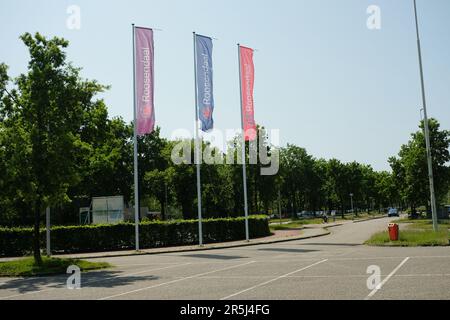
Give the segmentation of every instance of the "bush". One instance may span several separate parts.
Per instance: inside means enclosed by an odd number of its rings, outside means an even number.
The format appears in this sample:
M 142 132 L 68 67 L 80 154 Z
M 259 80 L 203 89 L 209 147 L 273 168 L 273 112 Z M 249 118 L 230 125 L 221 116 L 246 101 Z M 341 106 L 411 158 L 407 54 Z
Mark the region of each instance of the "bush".
M 72 265 L 77 265 L 81 271 L 86 271 L 102 269 L 111 267 L 110 264 L 103 262 L 95 262 L 73 259 L 66 259 L 42 257 L 42 264 L 38 266 L 33 257 L 28 257 L 26 258 L 4 262 L 0 262 L 0 276 L 15 277 L 19 277 L 40 276 L 58 274 L 65 274 L 68 267 Z
M 63 226 L 51 227 L 51 242 L 52 252 L 65 253 L 94 252 L 98 251 L 130 249 L 134 248 L 135 232 L 133 223 L 123 223 L 114 225 Z M 198 243 L 198 220 L 183 220 L 171 222 L 140 222 L 140 248 L 152 248 L 185 245 L 193 245 Z M 225 218 L 223 219 L 209 219 L 203 221 L 203 237 L 204 243 L 211 243 L 241 240 L 245 239 L 245 218 Z M 0 256 L 20 256 L 31 253 L 32 243 L 32 228 L 0 228 Z M 250 238 L 256 238 L 270 235 L 267 216 L 250 216 L 249 221 Z M 45 248 L 45 229 L 41 229 L 41 246 Z

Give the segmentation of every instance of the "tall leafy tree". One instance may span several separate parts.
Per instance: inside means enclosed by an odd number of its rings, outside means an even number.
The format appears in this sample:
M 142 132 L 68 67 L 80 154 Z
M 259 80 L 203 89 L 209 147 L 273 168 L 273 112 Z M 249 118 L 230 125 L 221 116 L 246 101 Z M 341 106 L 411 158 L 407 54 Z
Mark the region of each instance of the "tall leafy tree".
M 280 172 L 283 177 L 283 182 L 282 193 L 286 195 L 289 206 L 293 215 L 294 215 L 300 210 L 304 209 L 305 201 L 305 196 L 307 188 L 307 173 L 310 169 L 313 159 L 306 151 L 305 149 L 292 145 L 288 144 L 287 147 L 282 149 L 280 155 L 280 162 L 281 168 Z
M 394 174 L 385 171 L 375 173 L 375 181 L 374 190 L 372 190 L 375 194 L 374 198 L 375 202 L 381 212 L 381 208 L 394 207 L 401 203 L 400 198 L 399 186 L 397 185 L 396 180 Z
M 400 151 L 397 158 L 394 157 L 389 160 L 395 177 L 399 184 L 402 188 L 401 192 L 403 199 L 410 205 L 412 213 L 415 214 L 417 206 L 423 205 L 427 206 L 429 213 L 429 198 L 430 194 L 428 176 L 428 172 L 426 150 L 424 132 L 424 122 L 422 121 L 420 125 L 420 130 L 412 134 L 409 142 L 401 147 Z M 437 201 L 442 202 L 448 189 L 450 179 L 448 162 L 450 161 L 450 131 L 446 130 L 441 130 L 439 122 L 435 119 L 430 119 L 429 123 L 431 151 L 433 164 L 433 173 L 435 185 L 435 190 Z
M 170 178 L 168 170 L 163 170 L 153 169 L 155 170 L 149 171 L 145 174 L 144 179 L 143 185 L 145 185 L 145 189 L 148 193 L 156 198 L 160 204 L 161 212 L 161 219 L 166 221 L 166 211 L 170 195 L 169 184 Z
M 181 208 L 184 219 L 193 219 L 196 217 L 195 212 L 195 207 L 197 191 L 196 186 L 196 169 L 194 165 L 188 161 L 186 163 L 174 164 L 167 169 L 167 177 L 176 199 Z M 186 140 L 183 142 L 187 147 L 187 154 L 183 156 L 189 157 L 190 161 L 193 161 L 194 157 L 194 144 L 192 140 Z M 173 150 L 177 144 L 179 144 L 183 141 L 171 141 L 167 144 L 164 152 L 169 155 L 171 155 Z
M 29 51 L 30 57 L 27 73 L 21 75 L 14 81 L 15 87 L 11 95 L 2 101 L 1 110 L 4 125 L 9 134 L 8 149 L 12 154 L 6 160 L 19 171 L 12 175 L 15 181 L 14 186 L 22 199 L 33 208 L 34 221 L 33 251 L 35 260 L 38 264 L 42 263 L 40 252 L 39 232 L 42 213 L 45 207 L 70 201 L 67 193 L 70 186 L 80 182 L 79 166 L 82 156 L 88 148 L 80 136 L 86 110 L 92 107 L 94 96 L 106 88 L 94 81 L 83 80 L 80 76 L 80 70 L 67 63 L 64 49 L 69 45 L 66 40 L 59 38 L 47 39 L 38 33 L 33 36 L 27 32 L 21 38 Z

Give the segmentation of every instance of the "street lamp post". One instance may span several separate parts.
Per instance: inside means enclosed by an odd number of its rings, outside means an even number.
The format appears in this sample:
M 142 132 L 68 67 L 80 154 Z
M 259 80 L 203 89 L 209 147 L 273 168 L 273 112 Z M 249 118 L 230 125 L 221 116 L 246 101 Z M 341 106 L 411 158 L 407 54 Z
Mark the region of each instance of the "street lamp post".
M 414 8 L 416 31 L 417 39 L 417 43 L 419 63 L 421 83 L 422 100 L 423 104 L 424 128 L 426 146 L 426 150 L 428 166 L 428 171 L 430 190 L 430 200 L 431 204 L 432 214 L 433 227 L 434 231 L 438 230 L 437 212 L 435 195 L 434 188 L 433 170 L 432 163 L 432 159 L 430 142 L 429 125 L 427 111 L 425 90 L 422 59 L 421 50 L 417 10 L 416 0 L 414 0 Z

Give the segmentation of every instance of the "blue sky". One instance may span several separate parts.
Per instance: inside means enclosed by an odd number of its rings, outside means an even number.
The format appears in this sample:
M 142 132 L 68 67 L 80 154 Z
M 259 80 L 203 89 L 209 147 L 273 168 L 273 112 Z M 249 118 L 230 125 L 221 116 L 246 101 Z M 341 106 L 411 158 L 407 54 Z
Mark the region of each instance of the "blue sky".
M 313 156 L 368 163 L 378 170 L 388 169 L 387 158 L 397 153 L 401 145 L 407 141 L 411 132 L 416 130 L 420 117 L 421 99 L 412 0 L 239 0 L 185 0 L 121 1 L 1 0 L 0 5 L 0 61 L 10 65 L 10 75 L 15 76 L 27 69 L 28 53 L 18 38 L 24 32 L 39 32 L 47 36 L 61 36 L 69 40 L 68 59 L 83 69 L 83 76 L 111 85 L 111 90 L 103 95 L 112 116 L 121 116 L 128 121 L 132 119 L 132 72 L 131 23 L 163 29 L 155 34 L 155 94 L 156 120 L 165 137 L 180 128 L 191 130 L 193 126 L 194 110 L 192 30 L 215 37 L 214 52 L 215 123 L 218 129 L 240 128 L 238 71 L 236 42 L 259 49 L 255 54 L 255 115 L 257 122 L 271 129 L 280 129 L 281 144 L 293 143 L 306 148 Z M 450 0 L 418 0 L 429 115 L 439 119 L 443 128 L 450 129 Z M 369 30 L 366 26 L 368 5 L 378 5 L 381 9 L 381 30 Z M 81 30 L 69 30 L 66 26 L 68 5 L 78 5 L 81 10 Z

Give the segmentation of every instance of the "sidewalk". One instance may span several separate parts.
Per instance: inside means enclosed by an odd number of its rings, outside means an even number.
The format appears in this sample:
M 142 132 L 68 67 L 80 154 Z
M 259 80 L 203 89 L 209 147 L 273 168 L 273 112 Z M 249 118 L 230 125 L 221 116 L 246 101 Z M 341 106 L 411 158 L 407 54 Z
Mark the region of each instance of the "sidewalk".
M 245 241 L 238 241 L 218 243 L 206 244 L 201 247 L 196 245 L 171 247 L 144 249 L 137 252 L 133 250 L 86 253 L 70 254 L 65 254 L 53 255 L 52 257 L 62 258 L 85 259 L 133 256 L 183 252 L 202 251 L 208 250 L 233 248 L 276 243 L 306 239 L 324 236 L 332 233 L 326 229 L 346 224 L 344 223 L 353 223 L 350 221 L 348 222 L 341 222 L 322 224 L 306 225 L 302 228 L 285 230 L 277 230 L 271 235 L 266 237 L 250 240 L 249 242 Z M 14 260 L 21 258 L 0 258 L 0 262 Z
M 219 249 L 243 247 L 250 246 L 283 242 L 299 240 L 318 237 L 330 234 L 325 228 L 333 227 L 333 224 L 325 224 L 318 227 L 312 228 L 310 227 L 298 229 L 274 231 L 272 235 L 267 237 L 249 240 L 249 242 L 245 241 L 238 241 L 219 243 L 206 244 L 201 247 L 197 245 L 160 248 L 144 249 L 137 252 L 134 250 L 118 251 L 106 252 L 88 253 L 72 254 L 54 255 L 53 257 L 63 258 L 86 259 L 100 258 L 117 257 L 158 254 L 199 251 Z

